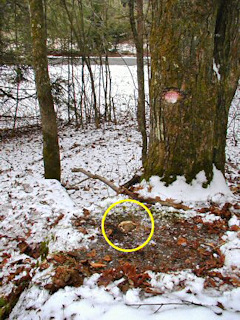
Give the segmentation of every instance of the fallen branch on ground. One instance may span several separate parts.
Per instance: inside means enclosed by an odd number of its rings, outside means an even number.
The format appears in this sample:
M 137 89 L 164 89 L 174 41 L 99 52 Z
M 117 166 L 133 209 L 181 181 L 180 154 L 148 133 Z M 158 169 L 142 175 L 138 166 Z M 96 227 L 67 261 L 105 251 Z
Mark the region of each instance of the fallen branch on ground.
M 180 203 L 174 203 L 173 200 L 167 200 L 165 201 L 160 199 L 159 197 L 155 199 L 153 198 L 144 198 L 140 196 L 136 193 L 128 190 L 125 186 L 126 184 L 122 186 L 119 187 L 107 179 L 101 176 L 96 174 L 92 174 L 92 173 L 82 168 L 74 168 L 70 171 L 74 172 L 78 172 L 82 173 L 86 175 L 90 178 L 99 180 L 108 186 L 118 194 L 124 194 L 130 197 L 130 198 L 144 203 L 153 204 L 159 203 L 164 206 L 171 207 L 178 209 L 189 210 L 190 208 Z
M 97 175 L 98 174 L 93 174 L 88 171 L 83 169 L 84 168 L 74 168 L 73 167 L 72 172 L 78 172 L 82 173 L 86 175 L 90 178 L 99 180 L 103 182 L 103 183 L 107 185 L 117 193 L 120 193 L 120 188 L 116 186 L 110 181 L 101 176 Z
M 224 306 L 219 302 L 218 301 L 217 305 L 209 305 L 198 303 L 194 303 L 196 302 L 182 300 L 182 302 L 178 302 L 174 303 L 175 302 L 159 303 L 150 303 L 128 304 L 128 303 L 126 304 L 127 306 L 138 307 L 138 308 L 142 306 L 158 306 L 157 310 L 153 313 L 156 313 L 164 306 L 176 305 L 183 306 L 194 306 L 201 307 L 210 308 L 215 314 L 220 315 L 222 314 L 222 311 L 218 312 L 215 311 L 211 308 L 215 308 L 216 307 L 222 310 L 225 310 Z

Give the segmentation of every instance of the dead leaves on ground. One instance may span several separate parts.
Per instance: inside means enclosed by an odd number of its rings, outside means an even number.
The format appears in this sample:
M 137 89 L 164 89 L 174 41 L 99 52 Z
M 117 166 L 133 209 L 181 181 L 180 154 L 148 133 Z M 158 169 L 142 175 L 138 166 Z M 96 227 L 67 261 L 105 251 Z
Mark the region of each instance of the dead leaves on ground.
M 233 274 L 226 276 L 227 275 L 224 276 L 221 272 L 217 271 L 209 271 L 206 277 L 205 278 L 204 286 L 205 288 L 210 287 L 216 288 L 228 284 L 226 285 L 230 285 L 234 287 L 240 287 L 240 273 Z
M 100 263 L 91 262 L 93 263 L 90 262 L 90 266 L 95 269 L 103 268 L 106 267 L 106 264 L 102 263 L 98 262 Z
M 186 246 L 187 244 L 187 239 L 183 237 L 179 237 L 177 243 L 178 246 Z
M 45 289 L 48 289 L 52 294 L 61 288 L 63 288 L 66 286 L 73 286 L 78 287 L 82 285 L 83 283 L 84 276 L 80 273 L 78 269 L 73 267 L 64 265 L 65 266 L 59 266 L 55 269 L 55 273 L 52 279 L 52 282 L 46 285 L 45 284 Z
M 174 255 L 172 260 L 164 261 L 153 271 L 164 272 L 178 271 L 172 268 L 179 264 L 179 259 L 183 260 L 182 262 L 185 268 L 190 268 L 197 276 L 205 278 L 204 286 L 217 288 L 225 284 L 236 287 L 240 286 L 239 276 L 236 271 L 233 275 L 223 276 L 220 271 L 215 271 L 224 265 L 224 256 L 219 248 L 223 243 L 221 236 L 227 231 L 239 231 L 239 227 L 235 224 L 229 228 L 228 221 L 232 217 L 231 208 L 231 204 L 227 203 L 221 208 L 214 206 L 200 209 L 198 213 L 212 213 L 220 218 L 212 222 L 205 222 L 202 216 L 195 216 L 191 221 L 182 219 L 175 221 L 172 230 L 166 226 L 162 226 L 160 232 L 162 237 L 156 239 L 155 251 L 159 249 L 159 243 L 164 240 L 164 251 L 167 244 L 174 249 Z M 52 265 L 54 269 L 54 273 L 51 282 L 44 286 L 52 293 L 66 286 L 81 286 L 85 277 L 88 277 L 97 272 L 101 274 L 98 280 L 98 285 L 107 286 L 112 282 L 116 281 L 116 284 L 122 292 L 126 292 L 129 288 L 140 288 L 147 293 L 155 295 L 163 293 L 150 285 L 150 278 L 147 272 L 147 267 L 135 260 L 134 255 L 126 257 L 115 251 L 110 255 L 103 251 L 99 252 L 98 243 L 93 248 L 88 251 L 84 248 L 67 252 L 59 252 L 49 257 L 38 266 L 40 271 L 46 270 Z M 18 239 L 18 247 L 21 253 L 24 253 L 35 259 L 41 257 L 41 248 L 40 244 L 28 244 L 25 239 Z M 96 227 L 96 221 L 91 216 L 88 210 L 84 208 L 84 216 L 80 218 L 76 218 L 73 222 L 76 228 L 82 233 L 87 234 L 87 230 L 89 226 Z M 8 281 L 14 281 L 14 278 L 22 273 L 24 277 L 19 277 L 20 281 L 30 282 L 31 278 L 31 268 L 23 268 L 19 266 L 14 274 L 10 274 Z M 141 261 L 150 259 L 154 267 L 154 255 L 151 256 L 150 246 L 145 248 L 145 251 L 138 252 Z M 205 232 L 208 235 L 214 235 L 214 241 L 204 239 Z M 61 215 L 52 223 L 57 223 L 63 218 Z M 9 256 L 5 256 L 2 263 L 3 264 L 7 263 Z M 197 266 L 193 267 L 197 256 L 199 258 L 199 262 Z M 196 238 L 196 234 L 203 232 L 201 238 Z M 190 228 L 192 230 L 190 234 L 184 232 Z M 16 282 L 16 286 L 21 284 Z
M 150 286 L 149 282 L 150 278 L 147 273 L 138 271 L 136 266 L 130 263 L 119 260 L 118 268 L 113 268 L 108 265 L 113 258 L 107 254 L 103 259 L 104 261 L 90 261 L 95 257 L 95 253 L 93 249 L 88 255 L 90 259 L 80 260 L 81 255 L 78 254 L 73 257 L 72 252 L 68 253 L 63 253 L 63 252 L 56 254 L 49 258 L 47 263 L 45 262 L 39 266 L 40 271 L 45 270 L 49 267 L 49 263 L 54 264 L 54 274 L 50 283 L 46 284 L 44 289 L 48 289 L 52 293 L 57 291 L 57 290 L 66 286 L 81 286 L 85 277 L 88 277 L 97 272 L 102 272 L 100 277 L 98 280 L 98 285 L 106 286 L 111 282 L 121 279 L 123 280 L 118 283 L 118 287 L 125 293 L 129 288 L 138 287 L 146 289 Z
M 100 285 L 106 286 L 111 282 L 122 279 L 118 284 L 119 289 L 124 293 L 131 288 L 142 288 L 147 289 L 150 285 L 149 281 L 150 279 L 148 273 L 144 272 L 138 272 L 136 266 L 131 264 L 127 262 L 123 262 L 125 263 L 120 263 L 119 267 L 107 269 L 102 272 L 102 274 L 98 280 L 98 285 L 102 286 Z
M 40 271 L 46 270 L 50 265 L 50 262 L 54 267 L 54 274 L 52 278 L 51 283 L 49 283 L 44 287 L 52 292 L 52 293 L 57 291 L 57 290 L 66 286 L 73 286 L 77 287 L 83 285 L 83 279 L 90 276 L 98 271 L 100 271 L 108 265 L 100 261 L 92 261 L 96 254 L 96 250 L 94 249 L 87 254 L 89 259 L 82 259 L 81 253 L 86 252 L 86 248 L 83 248 L 75 251 L 65 252 L 60 252 L 49 257 L 46 262 L 42 263 L 39 267 Z M 108 257 L 109 262 L 110 261 L 111 257 Z
M 225 256 L 224 256 L 219 248 L 214 248 L 211 251 L 205 250 L 201 252 L 201 250 L 198 250 L 199 254 L 207 257 L 207 259 L 196 268 L 192 271 L 198 276 L 204 276 L 208 275 L 211 270 L 223 267 L 225 258 Z
M 110 255 L 106 255 L 103 259 L 104 261 L 108 262 L 112 261 L 112 257 Z
M 223 207 L 221 208 L 215 205 L 210 206 L 212 207 L 206 208 L 202 208 L 198 210 L 196 210 L 200 213 L 210 213 L 220 217 L 223 219 L 225 219 L 227 222 L 232 217 L 232 213 L 231 213 L 230 209 L 233 205 L 230 203 L 225 203 Z
M 83 218 L 81 215 L 80 217 L 76 216 L 72 219 L 72 223 L 75 228 L 81 233 L 85 235 L 89 234 L 89 228 L 93 228 L 98 226 L 98 224 L 96 220 L 91 217 L 91 214 L 89 210 L 84 208 L 83 209 Z M 92 236 L 88 238 L 91 240 L 92 240 L 96 237 Z
M 26 241 L 22 241 L 17 244 L 19 245 L 17 245 L 21 253 L 23 253 L 35 259 L 38 259 L 41 255 L 41 243 L 36 243 L 30 246 Z
M 12 309 L 15 305 L 18 300 L 20 295 L 29 284 L 34 274 L 34 269 L 36 266 L 35 262 L 33 262 L 31 258 L 21 259 L 10 262 L 7 260 L 12 257 L 9 255 L 5 255 L 7 256 L 4 261 L 1 262 L 0 268 L 3 268 L 8 262 L 8 266 L 9 274 L 4 277 L 0 277 L 0 285 L 11 283 L 11 292 L 5 296 L 1 296 L 2 300 L 7 302 L 1 306 L 0 311 L 0 318 L 3 319 L 7 318 Z
M 193 220 L 196 224 L 200 224 L 204 226 L 209 234 L 219 234 L 220 236 L 229 229 L 227 221 L 222 219 L 216 220 L 212 222 L 204 221 L 202 217 L 198 216 L 197 216 L 193 218 Z
M 50 228 L 52 228 L 57 225 L 60 221 L 61 220 L 64 218 L 64 214 L 62 213 L 50 224 Z

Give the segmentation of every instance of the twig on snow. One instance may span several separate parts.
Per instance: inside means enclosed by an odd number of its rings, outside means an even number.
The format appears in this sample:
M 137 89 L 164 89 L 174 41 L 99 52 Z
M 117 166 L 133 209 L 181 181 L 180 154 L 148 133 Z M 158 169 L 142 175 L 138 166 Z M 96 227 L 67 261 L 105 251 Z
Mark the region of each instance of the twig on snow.
M 138 307 L 138 308 L 142 306 L 158 306 L 157 310 L 154 311 L 154 314 L 158 312 L 163 306 L 179 305 L 180 306 L 195 306 L 208 308 L 212 308 L 216 307 L 222 310 L 226 310 L 225 309 L 220 303 L 220 307 L 219 305 L 207 305 L 199 303 L 197 303 L 189 301 L 182 300 L 182 302 L 178 302 L 174 303 L 175 302 L 163 303 L 148 303 L 130 304 L 126 304 L 127 306 Z M 222 314 L 222 311 L 221 312 L 217 312 L 213 310 L 212 310 L 215 314 L 220 315 Z
M 99 180 L 103 182 L 103 183 L 107 185 L 118 194 L 124 194 L 130 197 L 130 198 L 144 203 L 153 204 L 159 203 L 164 206 L 171 207 L 178 209 L 189 210 L 190 208 L 180 203 L 175 203 L 171 200 L 165 200 L 167 201 L 162 200 L 159 198 L 155 199 L 151 198 L 144 198 L 138 195 L 138 194 L 128 190 L 124 185 L 119 187 L 107 179 L 101 176 L 96 174 L 92 174 L 92 173 L 82 168 L 74 168 L 70 171 L 74 172 L 78 172 L 82 173 L 86 175 L 90 178 Z
M 73 167 L 72 172 L 79 172 L 84 174 L 88 176 L 89 178 L 96 179 L 101 181 L 107 185 L 117 193 L 119 193 L 120 189 L 120 188 L 116 186 L 110 181 L 103 177 L 96 174 L 92 174 L 92 173 L 82 168 L 74 168 Z

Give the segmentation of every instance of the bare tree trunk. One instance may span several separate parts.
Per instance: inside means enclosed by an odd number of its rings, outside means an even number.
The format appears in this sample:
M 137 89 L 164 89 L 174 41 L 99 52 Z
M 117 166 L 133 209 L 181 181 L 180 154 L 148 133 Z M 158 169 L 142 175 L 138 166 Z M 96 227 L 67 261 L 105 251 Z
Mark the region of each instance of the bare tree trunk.
M 30 10 L 32 34 L 33 52 L 33 59 L 35 74 L 35 78 L 37 90 L 37 93 L 40 109 L 42 125 L 43 141 L 43 154 L 45 174 L 45 178 L 50 179 L 56 179 L 60 181 L 60 161 L 56 116 L 54 109 L 53 98 L 52 98 L 50 81 L 48 71 L 47 53 L 46 42 L 46 32 L 44 22 L 43 4 L 41 0 L 29 0 L 29 6 Z
M 185 175 L 187 182 L 191 182 L 200 171 L 204 170 L 209 184 L 213 176 L 213 165 L 224 173 L 225 157 L 226 133 L 229 107 L 237 86 L 239 75 L 239 25 L 240 5 L 238 0 L 210 0 L 189 0 L 185 1 L 171 0 L 153 0 L 153 24 L 150 42 L 152 75 L 150 87 L 151 119 L 150 146 L 145 167 L 145 177 L 148 178 L 152 175 L 157 175 L 161 177 L 168 183 L 174 181 L 177 175 Z
M 142 136 L 142 161 L 144 165 L 146 159 L 147 149 L 147 139 L 146 129 L 145 106 L 145 97 L 144 74 L 144 56 L 143 45 L 144 27 L 143 4 L 143 0 L 136 0 L 137 16 L 137 23 L 136 25 L 134 14 L 134 6 L 135 0 L 129 0 L 129 10 L 130 22 L 136 48 L 137 56 L 137 70 L 138 92 L 138 97 L 137 118 L 139 130 Z
M 81 18 L 81 21 L 77 24 L 77 28 L 73 23 L 74 19 L 74 14 L 70 12 L 66 0 L 60 0 L 63 5 L 63 6 L 66 11 L 70 24 L 73 33 L 77 42 L 78 48 L 80 49 L 82 57 L 82 61 L 87 67 L 89 73 L 91 85 L 91 91 L 93 102 L 94 117 L 96 128 L 100 128 L 100 113 L 98 109 L 97 102 L 96 92 L 95 87 L 94 75 L 91 66 L 90 57 L 87 55 L 86 44 L 87 43 L 86 38 L 84 25 L 83 8 L 82 0 L 78 0 L 78 6 Z

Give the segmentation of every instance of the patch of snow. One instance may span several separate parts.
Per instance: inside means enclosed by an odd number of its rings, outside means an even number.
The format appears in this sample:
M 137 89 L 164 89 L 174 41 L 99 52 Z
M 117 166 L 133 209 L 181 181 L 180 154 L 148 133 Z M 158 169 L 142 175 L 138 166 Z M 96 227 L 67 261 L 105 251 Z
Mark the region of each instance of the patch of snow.
M 20 261 L 28 259 L 30 264 L 38 261 L 25 254 L 21 254 L 17 245 L 22 236 L 30 246 L 37 242 L 48 241 L 50 252 L 65 250 L 88 245 L 90 236 L 96 233 L 95 229 L 89 231 L 88 235 L 81 234 L 71 225 L 71 218 L 83 216 L 83 208 L 87 208 L 93 217 L 102 217 L 104 208 L 125 197 L 117 195 L 100 181 L 90 180 L 80 173 L 74 173 L 70 170 L 75 167 L 81 167 L 105 177 L 119 186 L 131 178 L 133 173 L 141 167 L 141 139 L 132 116 L 135 112 L 136 89 L 126 67 L 112 66 L 113 70 L 114 94 L 119 103 L 116 111 L 125 116 L 117 126 L 105 124 L 98 130 L 90 126 L 77 132 L 74 127 L 69 127 L 59 132 L 61 149 L 62 182 L 68 190 L 67 192 L 57 181 L 43 179 L 42 148 L 42 140 L 39 134 L 11 139 L 2 144 L 0 150 L 0 179 L 1 191 L 0 195 L 1 263 L 5 260 L 0 276 L 4 278 L 0 294 L 7 295 L 13 288 L 13 283 L 5 280 L 19 265 Z M 84 280 L 84 284 L 80 288 L 66 287 L 51 295 L 43 286 L 50 281 L 53 271 L 52 265 L 41 273 L 38 268 L 33 269 L 35 273 L 27 289 L 22 293 L 18 302 L 9 317 L 10 320 L 48 320 L 52 317 L 58 319 L 95 320 L 146 319 L 156 320 L 191 319 L 216 319 L 229 320 L 239 319 L 239 311 L 240 288 L 220 291 L 204 289 L 204 279 L 196 276 L 189 270 L 168 274 L 151 274 L 151 284 L 158 290 L 163 291 L 161 295 L 155 296 L 144 294 L 137 289 L 131 289 L 124 295 L 117 286 L 122 279 L 109 284 L 106 288 L 97 286 L 98 274 Z M 143 182 L 147 196 L 159 196 L 163 199 L 172 197 L 178 201 L 206 201 L 223 202 L 232 200 L 233 196 L 226 185 L 222 174 L 214 168 L 214 180 L 207 189 L 201 188 L 206 179 L 204 172 L 199 173 L 192 185 L 187 185 L 183 177 L 178 177 L 174 184 L 167 189 L 155 176 L 151 180 L 153 195 L 146 190 L 149 184 Z M 229 114 L 234 116 L 234 121 L 230 121 L 228 136 L 227 157 L 232 159 L 227 173 L 231 186 L 236 186 L 240 160 L 240 152 L 236 145 L 239 140 L 239 117 L 237 111 L 239 92 Z M 223 237 L 225 244 L 220 247 L 226 258 L 223 270 L 227 273 L 239 270 L 239 239 L 236 232 L 228 231 Z M 52 77 L 67 76 L 67 68 L 51 67 Z M 229 226 L 240 225 L 236 214 L 229 220 Z M 209 214 L 199 214 L 210 222 L 220 218 Z M 30 101 L 27 109 L 29 113 L 38 105 Z M 190 209 L 184 216 L 191 217 L 199 213 Z M 204 305 L 202 306 L 183 304 L 183 300 Z M 176 212 L 175 208 L 163 208 L 167 212 Z M 135 79 L 136 77 L 136 67 L 130 67 Z M 76 67 L 76 78 L 81 72 L 80 67 Z M 218 302 L 222 302 L 225 311 L 217 306 Z M 20 85 L 26 89 L 29 83 Z M 9 254 L 10 258 L 5 258 L 4 254 Z M 139 307 L 133 304 L 144 304 Z M 34 91 L 34 83 L 30 89 Z M 160 304 L 164 304 L 159 311 Z
M 116 47 L 117 51 L 120 53 L 129 53 L 133 55 L 137 54 L 136 53 L 136 48 L 134 44 L 133 43 L 125 42 L 121 42 L 123 43 L 119 43 Z
M 164 279 L 171 282 L 176 288 L 184 280 L 186 288 L 153 297 L 141 297 L 139 290 L 135 289 L 129 290 L 125 297 L 119 290 L 117 296 L 113 295 L 113 291 L 109 286 L 106 288 L 97 286 L 95 282 L 97 276 L 93 275 L 89 280 L 91 283 L 91 288 L 85 283 L 81 288 L 66 287 L 51 295 L 45 290 L 34 286 L 24 292 L 12 312 L 9 318 L 11 320 L 39 319 L 46 320 L 51 318 L 58 319 L 72 319 L 93 320 L 97 318 L 102 320 L 139 319 L 141 320 L 146 319 L 159 320 L 168 319 L 172 320 L 176 317 L 179 319 L 210 319 L 212 320 L 219 319 L 219 314 L 223 320 L 232 320 L 239 319 L 238 314 L 232 311 L 239 310 L 238 300 L 240 295 L 240 288 L 224 292 L 220 294 L 214 291 L 210 292 L 206 291 L 203 286 L 203 280 L 186 271 L 166 275 L 167 279 L 163 274 L 152 274 L 153 279 L 153 283 L 159 287 Z M 219 301 L 224 306 L 224 310 L 218 307 Z
M 203 188 L 203 183 L 207 182 L 206 176 L 204 171 L 199 172 L 196 177 L 191 184 L 186 183 L 186 179 L 182 176 L 178 176 L 176 180 L 171 185 L 167 186 L 162 182 L 160 177 L 156 176 L 152 176 L 148 182 L 144 181 L 139 185 L 144 188 L 139 190 L 139 194 L 144 197 L 153 197 L 151 198 L 159 197 L 163 200 L 170 198 L 178 201 L 203 202 L 213 200 L 218 203 L 225 202 L 229 202 L 233 199 L 233 195 L 227 185 L 222 173 L 213 166 L 213 179 L 210 184 L 207 188 Z M 150 187 L 150 191 L 148 191 Z
M 219 64 L 217 65 L 214 58 L 213 59 L 213 70 L 215 73 L 219 82 L 221 79 L 221 75 L 219 71 L 220 69 L 220 65 Z
M 225 256 L 225 266 L 230 267 L 235 266 L 239 267 L 240 265 L 240 239 L 237 233 L 229 231 L 224 234 L 223 239 L 224 240 L 226 241 L 226 244 L 220 247 L 222 252 Z

